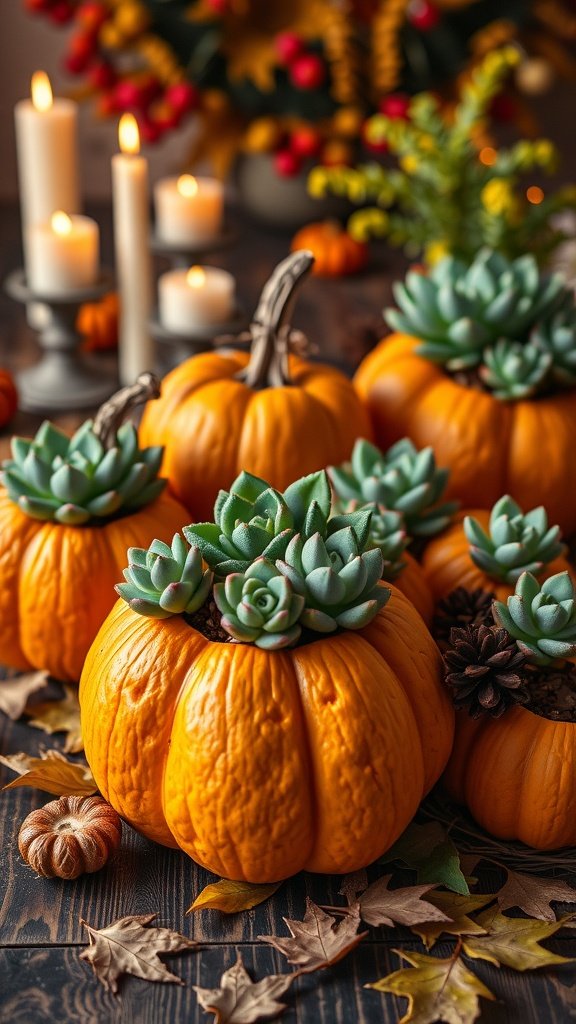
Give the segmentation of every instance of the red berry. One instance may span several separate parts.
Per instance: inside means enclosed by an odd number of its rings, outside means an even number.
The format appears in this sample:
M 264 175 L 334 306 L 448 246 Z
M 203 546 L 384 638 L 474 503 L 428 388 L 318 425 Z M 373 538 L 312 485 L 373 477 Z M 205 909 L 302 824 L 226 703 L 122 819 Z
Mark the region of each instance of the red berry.
M 58 2 L 52 4 L 47 12 L 51 20 L 56 24 L 66 24 L 73 18 L 74 10 L 66 0 L 58 0 Z
M 302 54 L 303 48 L 303 41 L 295 32 L 285 32 L 276 36 L 275 43 L 276 51 L 280 61 L 284 65 L 289 66 Z
M 179 124 L 182 116 L 180 111 L 178 111 L 164 99 L 160 99 L 149 111 L 149 115 L 150 119 L 155 126 L 159 128 L 162 133 L 175 129 Z
M 436 27 L 440 20 L 440 13 L 437 7 L 428 0 L 411 0 L 408 10 L 408 19 L 413 26 L 420 31 L 425 32 L 430 31 Z
M 103 90 L 110 89 L 116 82 L 117 78 L 115 70 L 110 64 L 105 61 L 100 61 L 95 64 L 91 68 L 88 76 L 90 85 L 97 90 Z
M 64 66 L 67 71 L 72 74 L 80 74 L 84 72 L 94 57 L 95 49 L 94 39 L 83 33 L 71 37 L 68 44 L 69 48 L 64 60 Z
M 114 99 L 118 110 L 124 111 L 139 108 L 143 105 L 143 98 L 140 86 L 136 82 L 126 79 L 117 83 L 114 92 Z
M 199 93 L 196 87 L 192 83 L 186 82 L 179 82 L 167 87 L 164 94 L 166 102 L 178 112 L 183 113 L 193 110 L 197 107 L 199 100 Z
M 410 97 L 406 94 L 402 93 L 394 93 L 383 97 L 379 104 L 379 111 L 390 119 L 409 120 L 409 115 Z
M 325 65 L 321 58 L 315 54 L 311 53 L 305 53 L 298 57 L 293 62 L 290 67 L 290 77 L 293 84 L 296 88 L 304 90 L 312 90 L 318 88 L 324 80 L 326 71 Z
M 318 153 L 320 146 L 320 137 L 318 133 L 315 129 L 307 127 L 303 127 L 296 130 L 291 134 L 289 144 L 291 152 L 302 159 L 307 159 L 313 157 Z
M 149 144 L 153 144 L 159 140 L 162 130 L 159 125 L 147 118 L 143 118 L 138 121 L 140 136 L 143 142 Z
M 276 152 L 274 156 L 274 165 L 277 173 L 283 177 L 293 177 L 300 171 L 301 167 L 300 161 L 296 155 L 289 150 L 283 149 Z
M 152 74 L 148 74 L 138 78 L 138 85 L 140 90 L 141 100 L 141 105 L 146 108 L 156 99 L 162 94 L 162 87 L 160 81 Z
M 109 18 L 109 12 L 103 4 L 95 1 L 82 3 L 77 9 L 75 16 L 76 20 L 82 27 L 86 31 L 97 33 L 102 24 Z

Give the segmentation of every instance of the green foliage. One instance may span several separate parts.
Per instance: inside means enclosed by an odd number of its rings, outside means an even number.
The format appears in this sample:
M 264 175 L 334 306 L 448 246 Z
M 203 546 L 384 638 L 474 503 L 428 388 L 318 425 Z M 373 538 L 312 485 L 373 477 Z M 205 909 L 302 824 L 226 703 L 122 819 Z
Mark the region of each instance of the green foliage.
M 493 607 L 495 621 L 516 640 L 518 647 L 530 661 L 538 665 L 548 665 L 558 659 L 570 659 L 576 655 L 576 611 L 574 586 L 567 570 L 551 577 L 540 586 L 536 578 L 529 572 L 522 573 L 516 584 L 515 594 L 509 597 L 506 603 L 495 601 Z
M 545 509 L 541 506 L 525 514 L 511 497 L 506 494 L 493 506 L 490 517 L 488 534 L 484 531 L 477 520 L 470 516 L 465 517 L 463 525 L 465 534 L 470 544 L 470 555 L 476 565 L 494 579 L 510 584 L 515 583 L 523 572 L 530 572 L 538 576 L 545 566 L 563 553 L 565 547 L 560 541 L 560 530 L 558 526 L 549 527 Z
M 550 356 L 552 365 L 551 373 L 554 380 L 561 386 L 573 386 L 576 382 L 576 312 L 572 303 L 572 307 L 564 308 L 550 319 L 538 324 L 531 335 L 531 340 L 534 345 Z
M 214 599 L 222 615 L 221 626 L 237 641 L 250 642 L 265 650 L 276 650 L 295 644 L 300 637 L 301 627 L 298 622 L 304 608 L 304 597 L 294 591 L 289 580 L 266 558 L 259 558 L 243 573 L 232 573 L 214 587 Z
M 483 382 L 493 393 L 496 398 L 505 401 L 530 397 L 543 388 L 548 376 L 552 361 L 551 354 L 532 344 L 511 341 L 501 338 L 493 348 L 486 349 L 484 353 L 484 364 L 480 370 L 480 376 Z
M 160 619 L 184 613 L 191 614 L 204 604 L 212 588 L 213 574 L 210 570 L 204 570 L 200 550 L 196 547 L 190 548 L 179 534 L 175 534 L 171 546 L 155 539 L 148 549 L 128 548 L 129 567 L 124 570 L 125 583 L 118 584 L 115 589 L 134 611 L 142 615 Z

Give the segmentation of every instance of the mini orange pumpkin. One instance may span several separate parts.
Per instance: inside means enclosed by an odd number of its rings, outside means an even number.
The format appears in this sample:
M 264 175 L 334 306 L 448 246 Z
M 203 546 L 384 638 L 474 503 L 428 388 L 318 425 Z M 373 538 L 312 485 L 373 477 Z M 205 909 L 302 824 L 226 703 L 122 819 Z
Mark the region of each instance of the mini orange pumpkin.
M 111 292 L 98 301 L 84 304 L 80 309 L 77 320 L 77 329 L 84 337 L 82 348 L 86 351 L 106 351 L 116 349 L 118 344 L 119 304 L 119 298 L 117 292 Z
M 313 274 L 326 277 L 338 277 L 354 274 L 364 269 L 368 261 L 368 247 L 366 243 L 357 241 L 351 237 L 344 227 L 336 221 L 329 220 L 306 225 L 297 232 L 292 241 L 291 246 L 292 251 L 303 250 L 310 250 L 315 258 Z
M 16 411 L 18 402 L 18 397 L 15 385 L 11 375 L 7 370 L 0 369 L 0 428 L 6 425 L 10 420 Z
M 186 505 L 195 519 L 209 518 L 219 489 L 227 488 L 243 468 L 282 490 L 298 477 L 348 458 L 357 436 L 371 436 L 367 415 L 349 380 L 333 367 L 312 363 L 288 351 L 289 331 L 283 324 L 295 285 L 310 271 L 314 260 L 309 252 L 297 252 L 282 263 L 266 285 L 251 328 L 253 340 L 250 356 L 240 351 L 226 350 L 194 356 L 173 370 L 164 381 L 161 399 L 146 406 L 141 425 L 141 437 L 144 444 L 161 444 L 165 450 L 163 470 L 176 497 Z

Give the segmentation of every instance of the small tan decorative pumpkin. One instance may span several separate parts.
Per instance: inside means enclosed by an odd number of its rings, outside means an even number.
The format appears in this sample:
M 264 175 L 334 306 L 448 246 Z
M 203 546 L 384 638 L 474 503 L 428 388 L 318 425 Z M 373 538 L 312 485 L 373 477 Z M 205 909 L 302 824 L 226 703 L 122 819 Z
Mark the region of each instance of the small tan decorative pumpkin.
M 19 832 L 18 843 L 20 853 L 23 858 L 36 873 L 44 877 L 57 877 L 69 880 L 100 870 L 120 844 L 121 836 L 121 820 L 117 813 L 105 800 L 97 796 L 67 796 L 51 802 L 29 814 L 23 822 Z
M 297 232 L 292 241 L 291 246 L 292 251 L 305 249 L 311 251 L 315 258 L 315 263 L 312 271 L 314 275 L 328 277 L 338 277 L 354 274 L 364 269 L 368 261 L 368 245 L 352 238 L 341 224 L 333 220 L 307 224 Z

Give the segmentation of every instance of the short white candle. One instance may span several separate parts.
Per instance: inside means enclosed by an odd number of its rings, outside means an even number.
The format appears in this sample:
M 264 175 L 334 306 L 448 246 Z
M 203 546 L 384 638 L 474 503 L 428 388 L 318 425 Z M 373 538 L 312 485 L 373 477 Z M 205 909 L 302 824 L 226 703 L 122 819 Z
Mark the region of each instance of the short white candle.
M 87 288 L 95 283 L 98 277 L 99 257 L 99 227 L 93 219 L 79 215 L 68 216 L 64 211 L 56 211 L 48 223 L 32 225 L 29 230 L 29 257 L 27 281 L 32 290 L 41 296 L 52 297 L 64 297 L 76 290 Z
M 132 384 L 140 373 L 154 368 L 154 348 L 148 325 L 152 304 L 152 269 L 149 245 L 149 189 L 147 160 L 139 154 L 140 143 L 137 122 L 132 114 L 127 113 L 121 116 L 119 127 L 119 141 L 121 152 L 112 158 L 113 205 L 116 263 L 116 269 L 120 299 L 119 368 L 121 384 Z
M 189 331 L 201 327 L 227 323 L 234 313 L 235 291 L 235 282 L 232 275 L 221 269 L 210 267 L 192 267 L 189 271 L 179 269 L 166 272 L 159 279 L 159 315 L 162 326 L 171 332 L 185 336 Z
M 196 177 L 186 174 L 179 177 L 160 179 L 154 187 L 154 200 L 156 220 L 156 234 L 161 241 L 171 244 L 191 244 L 207 241 L 216 237 L 222 226 L 224 197 L 222 184 L 213 178 L 203 177 Z

